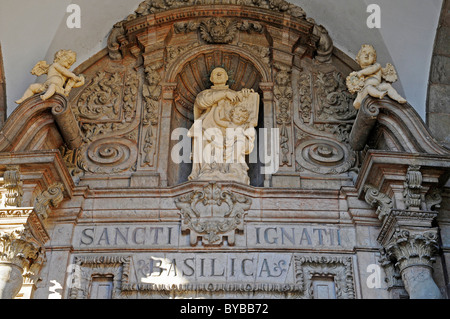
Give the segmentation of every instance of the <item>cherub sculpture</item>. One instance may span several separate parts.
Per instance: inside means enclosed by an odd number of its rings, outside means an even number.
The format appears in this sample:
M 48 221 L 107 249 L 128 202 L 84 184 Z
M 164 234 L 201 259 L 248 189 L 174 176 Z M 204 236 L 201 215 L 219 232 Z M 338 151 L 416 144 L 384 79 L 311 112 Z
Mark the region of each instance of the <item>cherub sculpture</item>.
M 355 60 L 363 68 L 359 71 L 350 73 L 346 80 L 347 88 L 352 94 L 357 93 L 357 96 L 353 104 L 355 109 L 359 109 L 364 98 L 368 95 L 382 99 L 387 95 L 394 100 L 401 104 L 408 102 L 392 87 L 391 83 L 394 83 L 398 79 L 396 71 L 392 64 L 388 63 L 385 68 L 382 68 L 381 64 L 376 63 L 377 56 L 374 47 L 371 45 L 363 44 Z
M 47 100 L 56 93 L 59 93 L 68 96 L 72 88 L 80 87 L 85 84 L 85 79 L 82 75 L 78 76 L 68 69 L 76 62 L 76 52 L 69 50 L 60 50 L 55 53 L 53 64 L 49 65 L 44 61 L 39 61 L 34 67 L 31 72 L 33 75 L 40 76 L 47 73 L 47 80 L 43 83 L 37 83 L 31 84 L 22 97 L 15 102 L 18 104 L 22 103 L 26 99 L 36 94 L 46 92 L 40 96 L 42 100 Z

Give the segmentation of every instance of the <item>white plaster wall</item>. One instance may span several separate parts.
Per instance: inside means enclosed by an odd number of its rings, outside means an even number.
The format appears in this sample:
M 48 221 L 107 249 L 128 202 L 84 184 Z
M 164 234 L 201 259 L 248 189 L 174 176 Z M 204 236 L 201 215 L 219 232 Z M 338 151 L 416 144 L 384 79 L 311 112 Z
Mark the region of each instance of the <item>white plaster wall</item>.
M 398 72 L 400 80 L 394 85 L 424 119 L 427 87 L 433 46 L 442 0 L 290 0 L 307 11 L 307 15 L 326 27 L 338 48 L 354 59 L 362 43 L 372 43 L 377 49 L 379 60 L 382 64 L 389 62 L 394 64 Z M 44 59 L 51 63 L 54 52 L 62 48 L 72 49 L 78 53 L 78 59 L 75 67 L 106 46 L 106 39 L 114 23 L 121 20 L 134 11 L 142 0 L 0 0 L 0 39 L 3 53 L 7 93 L 8 117 L 16 107 L 14 100 L 19 99 L 27 87 L 37 79 L 29 73 L 37 61 Z M 81 29 L 68 29 L 65 21 L 69 15 L 65 10 L 70 3 L 78 4 L 81 8 Z M 366 10 L 369 3 L 375 3 L 381 6 L 381 29 L 369 29 L 365 23 L 369 14 Z

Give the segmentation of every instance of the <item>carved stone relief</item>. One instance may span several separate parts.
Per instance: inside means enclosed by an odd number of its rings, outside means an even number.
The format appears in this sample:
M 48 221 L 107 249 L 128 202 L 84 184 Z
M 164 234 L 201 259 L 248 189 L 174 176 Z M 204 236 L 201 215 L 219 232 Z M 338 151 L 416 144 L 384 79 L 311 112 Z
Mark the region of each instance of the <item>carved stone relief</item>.
M 308 299 L 312 299 L 314 295 L 313 280 L 315 277 L 322 278 L 331 278 L 334 283 L 336 295 L 336 299 L 356 299 L 353 277 L 352 257 L 328 256 L 300 256 L 294 256 L 296 272 L 296 282 L 300 287 L 300 291 L 302 291 L 302 298 Z
M 275 84 L 273 92 L 278 105 L 278 110 L 276 114 L 276 122 L 280 128 L 280 145 L 281 153 L 280 151 L 281 158 L 280 162 L 281 166 L 286 165 L 290 165 L 290 157 L 291 149 L 290 144 L 292 143 L 290 133 L 292 117 L 291 116 L 291 102 L 293 94 L 291 80 L 291 73 L 288 66 L 281 64 L 276 64 L 275 66 L 278 71 L 275 77 Z
M 22 199 L 23 195 L 23 183 L 20 179 L 20 174 L 18 166 L 9 166 L 5 172 L 3 178 L 3 182 L 4 182 L 3 186 L 7 191 L 5 195 L 4 205 L 8 207 L 17 207 L 21 206 Z
M 191 245 L 196 245 L 198 241 L 199 236 L 202 240 L 203 245 L 222 245 L 225 237 L 227 237 L 228 244 L 233 245 L 235 241 L 235 232 L 244 230 L 244 217 L 252 202 L 250 198 L 233 192 L 228 190 L 223 190 L 215 183 L 211 183 L 200 190 L 194 191 L 175 200 L 175 204 L 180 210 L 182 222 L 181 230 L 186 231 L 190 231 L 190 241 Z
M 127 285 L 129 278 L 129 272 L 131 257 L 127 256 L 76 256 L 74 260 L 74 265 L 71 276 L 71 286 L 69 292 L 69 299 L 88 299 L 90 295 L 89 287 L 94 276 L 106 276 L 108 275 L 113 277 L 113 284 L 112 299 L 120 298 L 122 285 Z
M 163 65 L 160 63 L 155 63 L 145 68 L 145 76 L 146 80 L 143 86 L 142 92 L 144 105 L 144 114 L 142 123 L 145 134 L 142 149 L 144 156 L 143 162 L 147 165 L 153 166 L 154 162 L 154 157 L 156 150 L 156 138 L 159 119 L 159 102 L 162 90 L 160 83 L 161 77 L 158 71 Z
M 294 78 L 296 91 L 294 93 L 294 106 L 298 109 L 294 112 L 296 171 L 303 172 L 311 172 L 319 174 L 332 175 L 345 173 L 353 169 L 356 163 L 356 154 L 348 145 L 351 128 L 356 115 L 356 110 L 352 107 L 353 97 L 346 89 L 343 74 L 333 67 L 327 68 L 318 68 L 309 64 L 305 64 Z

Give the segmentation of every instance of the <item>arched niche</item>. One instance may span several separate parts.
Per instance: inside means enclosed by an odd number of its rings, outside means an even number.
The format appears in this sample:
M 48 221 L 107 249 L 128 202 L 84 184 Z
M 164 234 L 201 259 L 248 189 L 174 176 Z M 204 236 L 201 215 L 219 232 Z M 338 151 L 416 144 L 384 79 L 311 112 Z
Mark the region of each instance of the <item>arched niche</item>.
M 170 127 L 170 133 L 179 128 L 185 131 L 192 126 L 194 121 L 193 108 L 197 94 L 206 89 L 210 88 L 212 84 L 209 79 L 213 68 L 222 67 L 227 71 L 229 78 L 228 85 L 232 90 L 239 91 L 245 88 L 252 89 L 262 95 L 260 84 L 267 81 L 268 72 L 255 57 L 244 50 L 239 51 L 225 46 L 219 48 L 211 46 L 206 47 L 184 55 L 177 63 L 177 67 L 167 73 L 169 79 L 175 88 L 173 97 Z M 168 185 L 175 185 L 187 181 L 192 169 L 192 162 L 174 162 L 171 155 L 168 170 Z M 245 158 L 249 166 L 250 185 L 255 186 L 263 186 L 265 177 L 260 174 L 261 163 L 257 153 L 259 145 L 256 145 L 253 153 Z M 259 140 L 258 128 L 264 128 L 264 108 L 263 101 L 261 97 L 257 131 L 257 144 Z M 169 150 L 174 149 L 175 145 L 180 143 L 180 139 L 171 139 Z

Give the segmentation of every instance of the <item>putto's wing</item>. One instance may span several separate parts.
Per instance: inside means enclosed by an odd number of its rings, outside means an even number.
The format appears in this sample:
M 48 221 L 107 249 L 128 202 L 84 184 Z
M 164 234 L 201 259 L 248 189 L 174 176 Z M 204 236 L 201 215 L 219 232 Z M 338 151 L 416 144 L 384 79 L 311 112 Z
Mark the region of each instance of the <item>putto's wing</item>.
M 398 78 L 397 73 L 393 65 L 389 63 L 388 62 L 385 68 L 382 68 L 382 78 L 386 81 L 392 83 L 396 82 Z
M 46 61 L 39 61 L 33 68 L 31 71 L 31 74 L 38 76 L 40 76 L 44 74 L 47 74 L 49 67 L 49 66 Z

